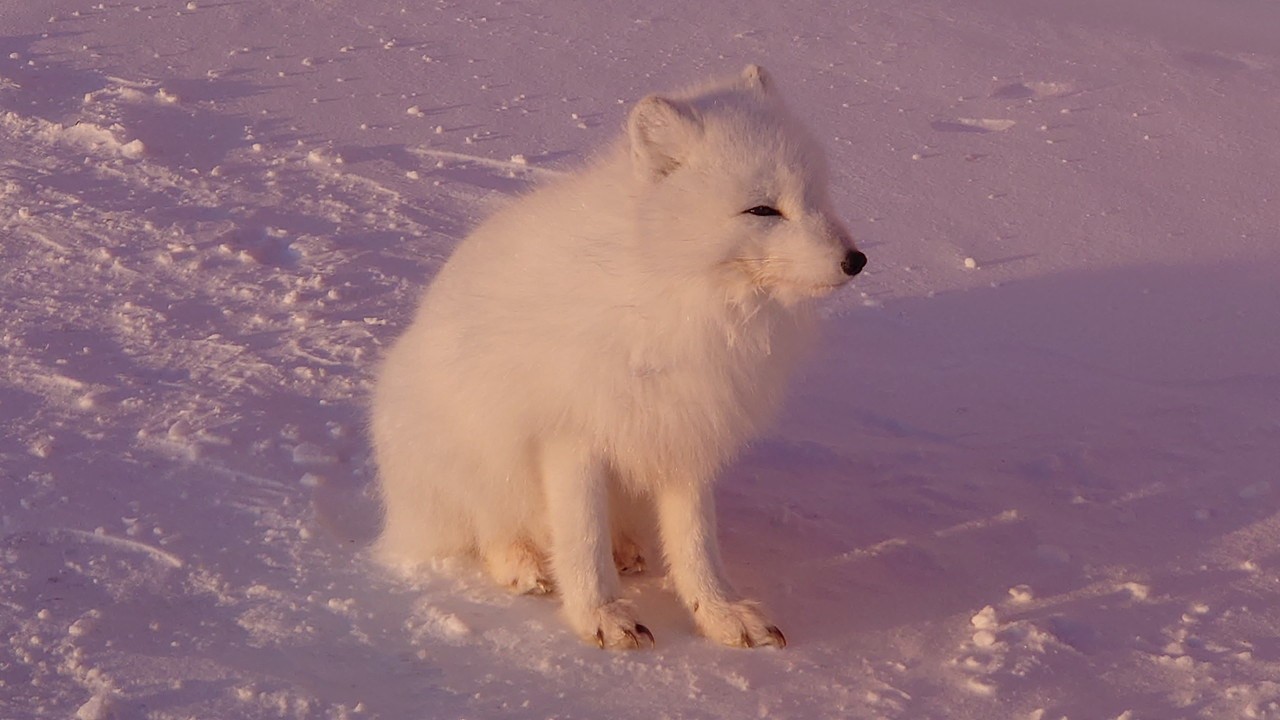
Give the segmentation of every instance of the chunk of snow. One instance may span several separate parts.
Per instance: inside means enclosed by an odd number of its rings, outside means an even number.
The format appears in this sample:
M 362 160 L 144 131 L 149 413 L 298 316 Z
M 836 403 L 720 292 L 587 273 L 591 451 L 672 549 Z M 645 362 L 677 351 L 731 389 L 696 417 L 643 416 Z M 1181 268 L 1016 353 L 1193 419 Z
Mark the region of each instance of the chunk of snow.
M 970 621 L 975 628 L 982 629 L 994 629 L 999 625 L 995 608 L 991 606 L 986 606 L 972 617 Z
M 1031 587 L 1025 584 L 1021 584 L 1007 590 L 1012 602 L 1022 604 L 1031 602 L 1034 598 L 1034 594 Z
M 89 700 L 79 707 L 74 716 L 75 720 L 112 720 L 114 703 L 110 694 L 105 691 L 97 691 Z
M 87 618 L 79 618 L 68 627 L 67 634 L 72 637 L 81 637 L 88 633 L 93 628 L 94 620 Z
M 989 682 L 975 678 L 971 678 L 965 683 L 966 688 L 978 696 L 989 697 L 994 695 L 996 691 L 995 685 Z
M 471 634 L 471 628 L 454 614 L 446 614 L 439 618 L 439 626 L 445 636 L 454 639 L 459 639 Z
M 979 130 L 990 132 L 1003 132 L 1013 127 L 1017 122 L 1009 119 L 981 118 L 957 118 L 956 122 L 961 125 Z
M 40 458 L 47 459 L 53 454 L 54 446 L 54 439 L 51 437 L 42 437 L 34 440 L 28 446 L 28 451 L 33 455 Z
M 120 155 L 129 159 L 140 159 L 146 154 L 146 148 L 144 144 L 141 140 L 135 139 L 120 146 Z
M 356 605 L 356 601 L 352 598 L 340 599 L 342 598 L 330 598 L 326 604 L 331 611 L 342 614 L 348 614 L 352 612 Z
M 292 455 L 293 462 L 297 464 L 324 465 L 336 463 L 338 459 L 334 453 L 323 447 L 311 442 L 304 442 L 294 447 Z
M 1126 592 L 1135 600 L 1142 601 L 1148 598 L 1151 589 L 1147 586 L 1136 582 L 1127 582 L 1122 585 L 1121 589 Z
M 177 440 L 181 440 L 187 438 L 192 432 L 192 428 L 189 422 L 183 418 L 174 422 L 168 429 L 167 434 L 170 439 Z

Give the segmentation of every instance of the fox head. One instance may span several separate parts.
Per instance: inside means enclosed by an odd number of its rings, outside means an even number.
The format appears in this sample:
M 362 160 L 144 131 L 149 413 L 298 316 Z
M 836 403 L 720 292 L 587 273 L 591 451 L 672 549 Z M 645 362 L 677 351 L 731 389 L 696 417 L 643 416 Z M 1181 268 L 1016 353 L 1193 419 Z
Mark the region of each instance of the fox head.
M 710 265 L 727 280 L 731 294 L 767 294 L 788 305 L 831 292 L 862 270 L 867 261 L 831 208 L 825 159 L 817 142 L 787 111 L 771 77 L 761 68 L 751 64 L 734 80 L 673 97 L 650 95 L 639 101 L 630 114 L 627 127 L 630 155 L 640 198 L 637 204 L 643 234 L 660 243 L 662 251 L 675 253 L 693 272 L 704 273 Z

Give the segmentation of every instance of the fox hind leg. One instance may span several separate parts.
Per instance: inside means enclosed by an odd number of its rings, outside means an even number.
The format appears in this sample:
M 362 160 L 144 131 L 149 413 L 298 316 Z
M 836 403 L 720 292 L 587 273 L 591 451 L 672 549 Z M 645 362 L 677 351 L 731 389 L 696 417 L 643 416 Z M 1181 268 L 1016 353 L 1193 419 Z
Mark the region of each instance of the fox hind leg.
M 637 492 L 627 486 L 614 475 L 609 485 L 610 522 L 613 560 L 617 572 L 622 575 L 635 575 L 644 573 L 648 566 L 646 554 L 654 535 L 656 520 L 654 516 L 653 501 L 650 495 Z

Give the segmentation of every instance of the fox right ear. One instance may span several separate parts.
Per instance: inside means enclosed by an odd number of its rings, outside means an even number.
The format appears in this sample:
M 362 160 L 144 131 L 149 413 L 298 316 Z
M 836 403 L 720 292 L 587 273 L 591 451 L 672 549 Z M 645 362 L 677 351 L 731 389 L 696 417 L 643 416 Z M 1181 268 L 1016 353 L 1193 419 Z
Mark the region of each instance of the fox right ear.
M 640 100 L 631 112 L 628 121 L 628 132 L 633 163 L 637 174 L 646 179 L 657 180 L 670 174 L 686 160 L 688 150 L 701 130 L 701 123 L 692 108 L 682 102 L 653 95 L 649 95 Z

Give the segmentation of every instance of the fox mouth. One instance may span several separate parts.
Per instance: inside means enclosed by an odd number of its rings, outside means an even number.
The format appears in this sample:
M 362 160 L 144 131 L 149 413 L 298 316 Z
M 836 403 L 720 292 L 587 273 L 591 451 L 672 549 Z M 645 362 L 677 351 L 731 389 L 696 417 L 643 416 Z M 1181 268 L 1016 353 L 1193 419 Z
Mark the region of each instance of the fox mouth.
M 822 297 L 848 284 L 853 275 L 843 274 L 837 279 L 825 282 L 816 282 L 799 279 L 789 272 L 795 265 L 792 261 L 782 258 L 766 257 L 764 258 L 738 258 L 732 261 L 732 265 L 747 275 L 753 286 L 772 294 L 784 294 L 796 296 Z
M 849 278 L 845 278 L 837 282 L 812 285 L 807 286 L 809 295 L 816 298 L 825 296 L 849 284 Z M 796 284 L 796 287 L 807 287 Z

